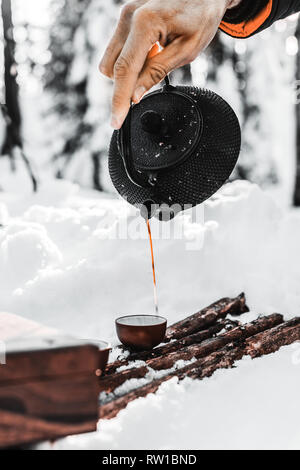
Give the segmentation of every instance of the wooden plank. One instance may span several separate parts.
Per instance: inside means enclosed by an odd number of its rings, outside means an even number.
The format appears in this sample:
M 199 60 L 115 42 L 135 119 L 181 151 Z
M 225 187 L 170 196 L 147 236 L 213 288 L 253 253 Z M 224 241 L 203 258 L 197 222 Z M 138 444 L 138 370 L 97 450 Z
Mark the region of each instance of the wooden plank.
M 70 375 L 79 375 L 88 371 L 95 371 L 98 366 L 98 349 L 95 345 L 61 346 L 56 349 L 48 349 L 46 340 L 44 350 L 27 351 L 23 352 L 21 351 L 14 353 L 8 353 L 6 359 L 6 364 L 0 366 L 0 387 L 9 383 L 20 382 L 27 380 L 32 380 L 36 378 L 40 378 L 48 379 L 56 377 Z
M 52 380 L 36 380 L 16 385 L 11 385 L 0 387 L 0 409 L 4 409 L 11 411 L 38 417 L 51 417 L 51 421 L 56 417 L 63 421 L 73 420 L 74 422 L 93 417 L 96 421 L 98 410 L 98 380 L 96 376 L 88 375 L 80 375 L 78 376 L 69 376 Z
M 62 334 L 56 330 L 44 326 L 13 314 L 5 313 L 0 313 L 0 341 L 3 341 L 6 348 L 6 364 L 0 364 L 0 448 L 25 444 L 48 439 L 95 430 L 98 419 L 98 399 L 99 393 L 96 372 L 99 362 L 99 352 L 97 346 Z
M 55 329 L 46 327 L 36 322 L 24 318 L 17 315 L 5 312 L 0 312 L 0 341 L 4 342 L 6 353 L 6 365 L 0 365 L 0 384 L 18 380 L 19 381 L 36 378 L 45 378 L 55 376 L 61 376 L 69 374 L 80 374 L 84 372 L 97 369 L 96 356 L 95 351 L 98 351 L 95 345 L 86 344 L 81 340 L 63 334 Z
M 19 446 L 45 440 L 52 440 L 69 435 L 95 431 L 96 429 L 96 423 L 93 419 L 79 423 L 66 423 L 45 421 L 45 420 L 35 417 L 15 413 L 3 410 L 0 409 L 0 448 L 6 448 L 14 446 Z

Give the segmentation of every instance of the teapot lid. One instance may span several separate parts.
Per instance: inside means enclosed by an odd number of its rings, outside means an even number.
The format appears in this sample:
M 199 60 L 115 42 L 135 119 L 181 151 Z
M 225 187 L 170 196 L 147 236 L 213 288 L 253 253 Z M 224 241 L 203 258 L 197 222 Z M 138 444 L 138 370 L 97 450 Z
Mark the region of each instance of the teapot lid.
M 155 171 L 170 168 L 184 161 L 193 151 L 197 147 L 202 131 L 203 121 L 200 109 L 195 106 L 195 103 L 190 96 L 167 84 L 160 90 L 149 94 L 140 102 L 139 106 L 133 106 L 128 117 L 130 129 L 130 150 L 132 162 L 135 168 L 142 171 L 149 170 Z
M 139 105 L 132 105 L 124 124 L 119 133 L 118 145 L 128 175 L 132 181 L 141 186 L 155 185 L 155 172 L 172 168 L 187 159 L 197 147 L 202 133 L 203 123 L 201 109 L 195 105 L 195 102 L 191 96 L 170 85 L 168 79 L 164 87 L 145 96 Z

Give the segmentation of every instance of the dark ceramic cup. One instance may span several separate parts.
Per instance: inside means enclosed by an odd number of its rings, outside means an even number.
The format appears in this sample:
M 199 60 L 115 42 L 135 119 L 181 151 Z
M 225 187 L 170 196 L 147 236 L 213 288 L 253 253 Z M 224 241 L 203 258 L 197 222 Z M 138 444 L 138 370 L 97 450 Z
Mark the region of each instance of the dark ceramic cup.
M 167 324 L 167 320 L 161 316 L 153 315 L 131 315 L 125 316 L 116 319 L 116 328 L 118 337 L 123 345 L 132 350 L 140 351 L 141 350 L 150 350 L 159 344 L 164 340 Z

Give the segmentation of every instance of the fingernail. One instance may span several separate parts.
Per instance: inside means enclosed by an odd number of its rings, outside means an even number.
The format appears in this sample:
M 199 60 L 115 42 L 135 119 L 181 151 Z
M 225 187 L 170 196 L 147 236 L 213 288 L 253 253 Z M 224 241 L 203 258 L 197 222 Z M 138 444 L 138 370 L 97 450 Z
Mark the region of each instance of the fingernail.
M 119 130 L 121 126 L 120 123 L 119 118 L 118 120 L 117 116 L 113 115 L 111 118 L 111 127 L 112 127 L 117 130 L 118 128 Z
M 137 87 L 134 93 L 134 99 L 133 97 L 134 102 L 138 103 L 141 99 L 145 93 L 146 92 L 146 88 L 144 86 L 141 86 Z

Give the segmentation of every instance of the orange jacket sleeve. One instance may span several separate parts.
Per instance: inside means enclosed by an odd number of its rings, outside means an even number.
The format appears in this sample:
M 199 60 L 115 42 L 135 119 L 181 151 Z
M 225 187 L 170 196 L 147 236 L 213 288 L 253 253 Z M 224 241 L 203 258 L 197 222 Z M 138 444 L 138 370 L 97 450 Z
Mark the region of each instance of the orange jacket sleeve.
M 277 20 L 282 19 L 290 15 L 300 11 L 300 0 L 242 0 L 241 4 L 232 11 L 233 15 L 228 11 L 220 25 L 221 30 L 233 37 L 240 38 L 247 38 L 269 27 Z

